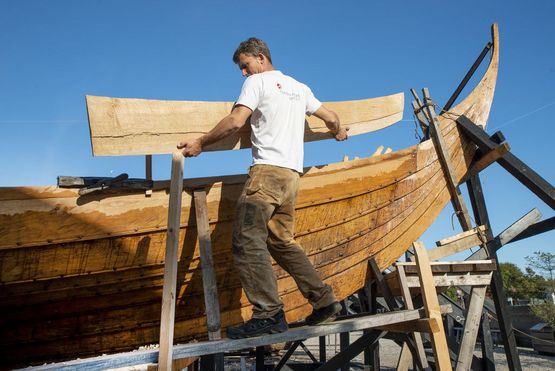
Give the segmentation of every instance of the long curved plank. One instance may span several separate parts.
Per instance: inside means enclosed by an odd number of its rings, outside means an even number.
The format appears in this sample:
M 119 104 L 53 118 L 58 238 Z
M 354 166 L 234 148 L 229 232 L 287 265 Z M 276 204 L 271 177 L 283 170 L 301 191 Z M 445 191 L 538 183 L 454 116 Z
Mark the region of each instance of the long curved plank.
M 93 153 L 96 156 L 161 154 L 174 152 L 177 142 L 184 140 L 191 139 L 207 132 L 232 110 L 234 102 L 172 101 L 86 96 Z M 349 135 L 355 135 L 375 131 L 393 124 L 401 120 L 403 115 L 404 99 L 403 92 L 388 96 L 361 100 L 334 102 L 325 102 L 326 107 L 338 113 L 342 123 L 350 127 Z M 250 126 L 246 125 L 232 136 L 205 148 L 209 151 L 245 148 L 250 147 Z M 308 117 L 305 126 L 305 142 L 332 138 L 331 134 L 322 121 L 314 117 Z

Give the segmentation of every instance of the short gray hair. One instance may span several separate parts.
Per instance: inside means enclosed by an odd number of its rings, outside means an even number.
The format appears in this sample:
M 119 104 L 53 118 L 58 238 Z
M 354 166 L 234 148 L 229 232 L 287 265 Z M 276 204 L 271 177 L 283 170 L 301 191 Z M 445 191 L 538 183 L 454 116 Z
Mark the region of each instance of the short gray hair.
M 270 51 L 267 45 L 263 40 L 253 37 L 248 39 L 240 43 L 240 44 L 236 50 L 233 55 L 233 62 L 238 65 L 239 61 L 239 54 L 246 54 L 254 56 L 257 56 L 258 54 L 262 54 L 267 57 L 267 58 L 271 64 L 272 62 Z

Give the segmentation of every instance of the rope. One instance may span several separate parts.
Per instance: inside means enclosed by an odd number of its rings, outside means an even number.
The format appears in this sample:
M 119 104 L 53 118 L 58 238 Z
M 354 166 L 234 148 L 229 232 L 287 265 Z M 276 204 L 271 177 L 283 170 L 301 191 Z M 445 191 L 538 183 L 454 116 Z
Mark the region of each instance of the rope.
M 532 339 L 535 339 L 544 343 L 551 344 L 551 345 L 555 345 L 555 342 L 544 339 L 539 338 L 535 336 L 528 334 L 522 331 L 515 328 L 513 328 L 513 330 L 522 334 L 523 335 Z

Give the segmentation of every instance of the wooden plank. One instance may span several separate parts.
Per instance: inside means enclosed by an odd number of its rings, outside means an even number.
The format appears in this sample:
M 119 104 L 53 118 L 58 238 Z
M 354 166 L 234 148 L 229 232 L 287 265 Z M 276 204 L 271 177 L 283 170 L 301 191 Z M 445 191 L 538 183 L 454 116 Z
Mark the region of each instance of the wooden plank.
M 164 265 L 164 277 L 162 303 L 160 331 L 160 350 L 158 363 L 159 365 L 159 370 L 171 371 L 172 363 L 175 312 L 177 277 L 179 239 L 181 207 L 183 179 L 183 172 L 184 158 L 181 152 L 174 152 L 172 157 L 171 180 L 170 194 L 168 210 L 168 225 L 166 241 L 166 249 Z
M 445 334 L 441 317 L 441 312 L 434 284 L 432 273 L 429 267 L 429 260 L 425 248 L 421 242 L 417 241 L 413 243 L 415 251 L 416 262 L 420 268 L 419 273 L 420 283 L 424 306 L 428 318 L 437 320 L 439 324 L 439 331 L 431 333 L 432 346 L 434 351 L 434 356 L 436 363 L 436 369 L 441 370 L 451 370 L 452 368 Z
M 482 310 L 487 286 L 475 286 L 477 287 L 472 287 L 470 301 L 468 308 L 460 347 L 456 365 L 456 371 L 463 371 L 470 370 L 472 362 L 472 355 L 473 355 L 479 328 L 481 322 Z
M 429 255 L 431 260 L 435 260 L 447 257 L 476 246 L 478 246 L 484 243 L 485 236 L 481 237 L 480 235 L 476 234 L 472 234 L 463 238 L 445 245 L 440 245 L 439 247 L 429 250 Z
M 519 235 L 529 227 L 541 219 L 541 212 L 535 208 L 517 220 L 504 230 L 489 243 L 489 248 L 495 251 L 498 250 L 506 244 L 511 242 L 513 238 Z M 488 254 L 485 248 L 481 248 L 466 259 L 469 260 L 479 260 L 487 258 Z
M 196 190 L 194 193 L 195 210 L 199 243 L 203 282 L 205 306 L 207 321 L 209 340 L 221 339 L 221 330 L 220 309 L 217 284 L 213 261 L 211 241 L 205 190 Z
M 491 279 L 491 273 L 486 273 L 482 274 L 466 274 L 448 275 L 434 276 L 433 279 L 435 287 L 439 289 L 454 286 L 470 286 L 487 284 Z M 417 276 L 407 276 L 407 284 L 410 289 L 415 289 L 420 288 L 420 283 Z M 391 290 L 394 295 L 398 295 L 401 292 L 397 286 L 393 284 L 393 280 L 391 280 Z M 419 290 L 412 290 L 417 292 Z
M 439 326 L 436 318 L 433 319 L 429 318 L 424 319 L 420 319 L 412 321 L 395 324 L 390 324 L 378 327 L 378 329 L 390 332 L 394 332 L 409 333 L 415 332 L 424 333 L 433 333 L 439 331 Z
M 390 290 L 387 283 L 384 278 L 374 258 L 372 258 L 368 261 L 369 267 L 375 279 L 379 288 L 387 304 L 389 310 L 392 311 L 399 309 L 395 299 Z
M 462 232 L 453 236 L 437 241 L 436 242 L 436 246 L 441 246 L 446 245 L 452 243 L 469 236 L 485 232 L 486 227 L 484 226 L 479 226 L 466 231 Z M 429 249 L 428 254 L 431 253 Z
M 179 141 L 191 139 L 209 131 L 232 110 L 234 102 L 169 101 L 88 96 L 86 98 L 93 152 L 95 156 L 116 155 L 136 155 L 172 153 Z M 356 135 L 381 129 L 402 120 L 404 101 L 403 92 L 393 95 L 371 99 L 324 103 L 326 107 L 336 112 L 341 119 L 342 124 L 350 128 L 349 135 Z M 204 149 L 206 151 L 234 149 L 250 147 L 250 125 L 245 125 L 239 132 Z M 331 134 L 323 122 L 315 117 L 306 117 L 305 142 L 332 138 Z
M 472 166 L 470 170 L 471 173 L 476 173 L 480 172 L 486 168 L 494 162 L 498 160 L 510 151 L 510 146 L 507 142 L 501 144 L 495 148 L 491 150 L 478 159 Z
M 493 347 L 493 343 L 492 339 L 490 325 L 489 314 L 485 309 L 482 314 L 480 329 L 480 340 L 482 351 L 482 363 L 483 369 L 487 371 L 491 371 L 495 370 L 495 364 Z
M 519 240 L 537 235 L 555 229 L 555 216 L 550 218 L 549 218 L 536 223 L 529 226 L 523 231 L 513 238 L 512 238 L 511 242 L 515 242 Z
M 553 209 L 555 209 L 555 189 L 547 180 L 543 178 L 531 168 L 510 152 L 497 160 L 499 164 L 543 201 Z M 456 121 L 465 134 L 479 147 L 481 151 L 486 152 L 493 150 L 497 147 L 497 143 L 490 140 L 488 135 L 484 130 L 477 126 L 469 119 L 464 115 L 459 117 Z
M 317 369 L 321 371 L 335 371 L 339 369 L 349 369 L 349 361 L 358 355 L 365 347 L 370 346 L 379 341 L 379 339 L 386 335 L 386 332 L 373 331 L 364 334 L 354 342 L 340 352 L 338 353 L 322 366 Z
M 439 124 L 428 89 L 424 88 L 423 90 L 424 100 L 428 114 L 431 120 L 429 125 L 430 129 L 430 134 L 445 176 L 447 187 L 451 196 L 451 200 L 452 204 L 463 230 L 468 230 L 472 228 L 472 224 L 463 198 L 458 187 L 458 182 L 455 176 L 454 168 L 449 153 L 439 126 Z
M 425 314 L 424 310 L 402 310 L 343 320 L 316 326 L 306 326 L 290 328 L 287 332 L 243 339 L 225 339 L 177 345 L 174 346 L 173 358 L 177 359 L 231 351 L 283 342 L 300 340 L 313 337 L 323 336 L 336 333 L 358 331 L 373 328 L 382 325 L 407 321 L 424 318 Z M 156 362 L 159 352 L 155 349 L 144 350 L 75 360 L 39 366 L 38 368 L 28 368 L 27 370 L 39 369 L 44 370 L 73 370 L 77 368 L 85 370 L 99 370 Z M 446 306 L 441 310 L 449 310 Z
M 405 309 L 414 309 L 414 306 L 409 288 L 407 284 L 407 279 L 404 268 L 403 266 L 396 266 L 398 274 L 398 280 L 402 295 L 405 305 Z M 412 336 L 415 344 L 417 355 L 423 368 L 429 367 L 424 349 L 422 337 L 420 333 L 413 333 Z M 398 362 L 397 369 L 402 371 L 407 370 L 412 363 L 412 357 L 408 345 L 404 342 Z

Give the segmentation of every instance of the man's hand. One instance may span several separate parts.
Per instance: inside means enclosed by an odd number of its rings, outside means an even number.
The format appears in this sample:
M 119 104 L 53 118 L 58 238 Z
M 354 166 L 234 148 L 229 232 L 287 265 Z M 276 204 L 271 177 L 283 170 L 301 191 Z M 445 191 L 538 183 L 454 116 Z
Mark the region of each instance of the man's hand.
M 348 135 L 349 127 L 340 127 L 338 131 L 334 134 L 336 141 L 343 141 L 348 139 Z
M 200 138 L 197 138 L 186 142 L 184 141 L 177 144 L 177 149 L 182 149 L 182 153 L 184 157 L 195 157 L 199 155 L 202 151 L 202 142 Z

